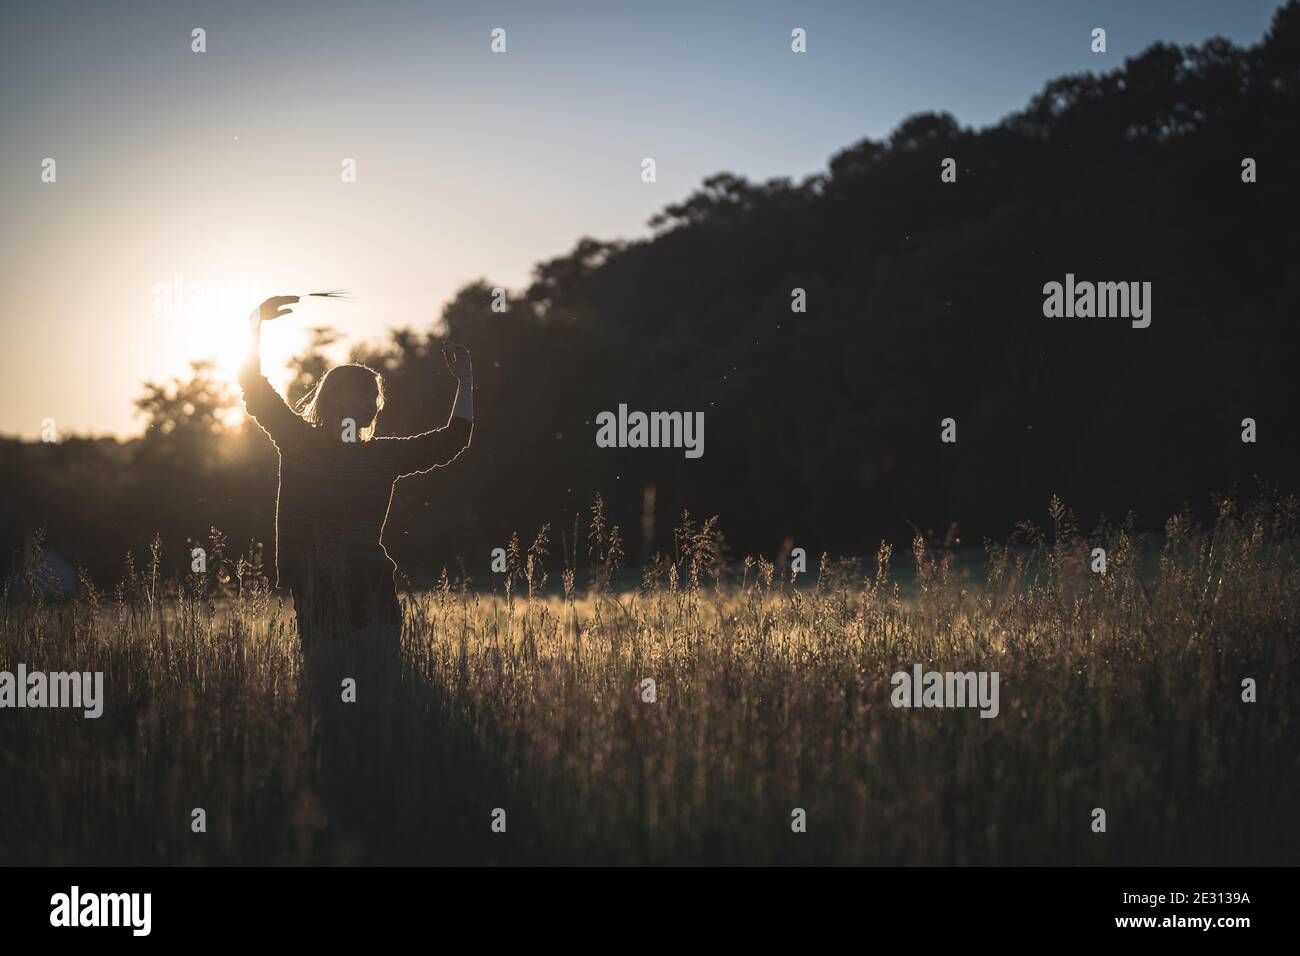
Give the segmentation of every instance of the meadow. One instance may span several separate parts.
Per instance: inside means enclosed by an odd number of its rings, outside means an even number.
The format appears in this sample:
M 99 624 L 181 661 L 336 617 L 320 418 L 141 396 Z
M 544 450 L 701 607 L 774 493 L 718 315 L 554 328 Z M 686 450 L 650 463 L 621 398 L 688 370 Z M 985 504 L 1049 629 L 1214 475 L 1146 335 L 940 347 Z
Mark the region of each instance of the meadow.
M 0 864 L 546 863 L 1219 865 L 1300 863 L 1300 668 L 1300 573 L 1296 500 L 1267 494 L 1245 508 L 1225 499 L 1213 523 L 1171 517 L 1154 554 L 1128 524 L 1081 533 L 1067 508 L 1053 500 L 1046 529 L 1021 524 L 1006 544 L 989 545 L 982 574 L 955 574 L 951 551 L 917 539 L 903 561 L 886 546 L 868 560 L 829 560 L 799 576 L 766 560 L 728 557 L 716 521 L 682 520 L 671 553 L 640 569 L 622 568 L 622 538 L 598 507 L 556 545 L 549 528 L 509 548 L 507 572 L 476 581 L 450 579 L 408 596 L 403 658 L 398 673 L 372 673 L 357 659 L 357 703 L 307 691 L 290 607 L 268 588 L 256 562 L 227 557 L 218 534 L 211 571 L 163 581 L 159 553 L 129 561 L 117 587 L 98 590 L 86 576 L 66 600 L 41 594 L 38 561 L 6 588 L 0 608 L 0 666 L 104 672 L 105 712 L 96 720 L 68 710 L 0 710 Z M 890 676 L 914 667 L 1000 673 L 1000 713 L 892 707 Z M 1106 810 L 1106 832 L 1093 832 L 1093 808 Z M 793 809 L 806 811 L 806 832 L 792 832 Z M 1095 547 L 1106 549 L 1106 572 L 1092 571 Z M 205 810 L 206 830 L 193 831 L 194 808 Z M 1256 702 L 1242 700 L 1245 679 L 1255 681 Z

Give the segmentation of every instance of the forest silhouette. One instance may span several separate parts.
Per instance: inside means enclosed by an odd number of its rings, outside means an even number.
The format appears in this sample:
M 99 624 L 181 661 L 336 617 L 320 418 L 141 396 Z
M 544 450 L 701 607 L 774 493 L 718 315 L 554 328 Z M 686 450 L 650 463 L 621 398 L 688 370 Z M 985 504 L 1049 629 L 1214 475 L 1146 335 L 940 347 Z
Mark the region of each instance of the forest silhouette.
M 1293 480 L 1297 459 L 1292 321 L 1300 289 L 1295 221 L 1300 77 L 1300 4 L 1281 7 L 1263 41 L 1247 49 L 1217 38 L 1196 46 L 1154 45 L 1109 73 L 1062 76 L 993 127 L 973 131 L 942 112 L 910 116 L 884 141 L 865 139 L 834 155 L 822 175 L 757 183 L 722 172 L 651 219 L 652 236 L 634 241 L 580 240 L 568 254 L 539 263 L 528 288 L 509 292 L 507 312 L 493 311 L 492 281 L 462 287 L 433 329 L 397 328 L 382 344 L 357 347 L 351 358 L 382 371 L 389 400 L 377 433 L 408 435 L 437 425 L 456 388 L 439 355 L 442 341 L 464 342 L 476 357 L 478 421 L 473 447 L 454 468 L 398 482 L 384 545 L 415 581 L 448 569 L 486 580 L 488 552 L 520 528 L 563 527 L 599 493 L 635 560 L 670 547 L 669 532 L 682 512 L 722 515 L 733 552 L 775 554 L 791 538 L 815 553 L 873 553 L 879 540 L 910 541 L 914 529 L 976 545 L 1062 498 L 1086 523 L 1102 515 L 1156 531 L 1167 514 L 1212 508 L 1211 495 Z M 116 580 L 125 554 L 160 536 L 165 558 L 177 564 L 219 527 L 233 550 L 272 539 L 276 457 L 252 424 L 224 425 L 238 393 L 199 362 L 186 380 L 147 384 L 135 403 L 148 428 L 134 441 L 70 437 L 56 444 L 0 442 L 0 533 L 13 561 L 41 527 L 48 546 L 98 579 Z M 619 406 L 705 412 L 709 451 L 696 461 L 673 449 L 600 449 L 594 441 L 596 415 Z M 1152 282 L 1153 324 L 1144 330 L 1117 319 L 1045 319 L 1042 287 L 1070 273 L 1087 280 Z M 335 331 L 321 329 L 296 363 L 288 398 L 293 403 L 323 375 Z M 940 443 L 940 420 L 956 419 L 958 443 Z M 1258 443 L 1241 442 L 1241 420 L 1258 421 Z M 956 158 L 957 182 L 940 182 L 944 158 Z M 1242 182 L 1244 158 L 1258 161 L 1258 183 Z M 653 526 L 644 524 L 647 485 L 655 486 Z M 793 289 L 806 290 L 807 312 L 791 312 Z

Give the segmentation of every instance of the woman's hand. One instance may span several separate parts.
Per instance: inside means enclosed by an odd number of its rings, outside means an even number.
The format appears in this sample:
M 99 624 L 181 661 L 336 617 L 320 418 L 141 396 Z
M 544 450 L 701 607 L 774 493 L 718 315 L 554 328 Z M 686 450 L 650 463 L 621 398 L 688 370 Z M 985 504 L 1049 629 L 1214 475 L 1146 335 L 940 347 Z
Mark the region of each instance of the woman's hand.
M 442 353 L 448 368 L 460 384 L 472 384 L 472 367 L 470 353 L 466 347 L 452 343 L 448 343 L 442 347 Z
M 245 374 L 260 375 L 260 324 L 265 321 L 269 321 L 292 312 L 291 305 L 300 301 L 297 295 L 270 297 L 251 313 L 249 317 L 247 353 L 240 369 L 241 383 Z
M 265 322 L 292 313 L 290 306 L 299 302 L 300 297 L 295 295 L 287 295 L 283 296 L 274 296 L 267 299 L 250 315 L 250 320 L 256 322 Z

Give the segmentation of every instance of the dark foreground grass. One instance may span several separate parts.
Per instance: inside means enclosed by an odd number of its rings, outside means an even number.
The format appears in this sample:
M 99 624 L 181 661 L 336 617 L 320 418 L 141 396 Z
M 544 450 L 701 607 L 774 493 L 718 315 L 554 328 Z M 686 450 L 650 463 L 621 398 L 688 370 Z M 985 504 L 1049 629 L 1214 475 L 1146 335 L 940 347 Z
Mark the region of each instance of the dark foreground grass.
M 333 675 L 356 675 L 357 703 L 343 703 L 339 684 L 305 682 L 291 612 L 245 568 L 234 569 L 238 594 L 216 594 L 210 574 L 164 584 L 131 568 L 112 595 L 84 583 L 63 603 L 7 592 L 0 613 L 0 669 L 104 671 L 106 707 L 97 721 L 69 711 L 0 709 L 0 864 L 475 863 L 1300 864 L 1299 585 L 1296 502 L 1271 498 L 1240 513 L 1227 501 L 1210 529 L 1171 519 L 1153 576 L 1141 577 L 1138 538 L 1110 525 L 1085 540 L 1055 502 L 1051 535 L 1019 528 L 1015 549 L 990 548 L 986 581 L 976 586 L 952 579 L 945 555 L 914 544 L 915 582 L 906 593 L 890 582 L 888 548 L 865 576 L 855 562 L 827 562 L 797 588 L 762 559 L 725 570 L 713 524 L 679 528 L 676 549 L 629 592 L 611 588 L 619 547 L 597 518 L 592 529 L 593 581 L 580 595 L 569 560 L 555 595 L 545 589 L 546 532 L 527 551 L 513 544 L 503 593 L 486 595 L 447 583 L 410 601 L 401 673 L 377 673 L 355 649 L 341 648 Z M 1001 713 L 892 708 L 890 675 L 919 663 L 927 670 L 998 671 Z M 1106 548 L 1106 573 L 1091 572 L 1093 547 Z M 807 811 L 807 833 L 791 832 L 793 809 Z M 1094 807 L 1106 810 L 1106 833 L 1092 832 Z M 192 832 L 193 809 L 206 810 L 206 833 Z M 1256 681 L 1258 702 L 1242 702 L 1244 679 Z M 504 811 L 505 833 L 491 830 L 496 809 Z

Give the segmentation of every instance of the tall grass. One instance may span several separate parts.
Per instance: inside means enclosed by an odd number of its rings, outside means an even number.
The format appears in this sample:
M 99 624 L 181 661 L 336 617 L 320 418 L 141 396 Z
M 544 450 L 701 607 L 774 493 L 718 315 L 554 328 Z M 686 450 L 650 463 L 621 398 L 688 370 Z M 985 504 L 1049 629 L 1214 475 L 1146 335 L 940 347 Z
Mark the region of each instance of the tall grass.
M 1300 862 L 1297 502 L 1269 495 L 1243 511 L 1225 500 L 1211 527 L 1171 518 L 1158 555 L 1146 556 L 1131 526 L 1105 525 L 1087 537 L 1055 500 L 1047 531 L 1023 524 L 1006 546 L 989 546 L 986 579 L 976 584 L 953 573 L 952 552 L 915 540 L 907 588 L 891 580 L 892 551 L 883 545 L 871 565 L 823 558 L 815 574 L 795 575 L 760 557 L 728 565 L 716 522 L 683 521 L 672 550 L 641 571 L 639 586 L 621 586 L 622 540 L 598 502 L 588 520 L 581 588 L 576 528 L 553 559 L 548 527 L 526 548 L 515 538 L 491 594 L 451 579 L 409 599 L 402 673 L 359 681 L 357 704 L 343 704 L 335 687 L 307 694 L 291 611 L 267 586 L 256 562 L 230 562 L 218 537 L 213 572 L 161 582 L 157 547 L 142 571 L 129 561 L 119 587 L 102 594 L 85 578 L 70 600 L 47 600 L 34 579 L 7 590 L 0 608 L 0 669 L 104 670 L 107 702 L 99 721 L 66 711 L 0 710 L 0 863 L 605 862 L 960 864 L 1244 864 Z M 893 709 L 889 676 L 919 663 L 926 669 L 1000 672 L 1000 716 L 982 720 L 976 710 Z M 807 833 L 791 832 L 792 809 L 807 810 Z M 191 832 L 194 807 L 207 810 L 207 833 Z M 1106 573 L 1091 571 L 1093 547 L 1106 548 Z M 1106 809 L 1107 832 L 1092 832 L 1092 809 Z M 1257 682 L 1258 703 L 1242 702 L 1243 679 Z M 506 833 L 490 831 L 493 809 L 506 811 Z

